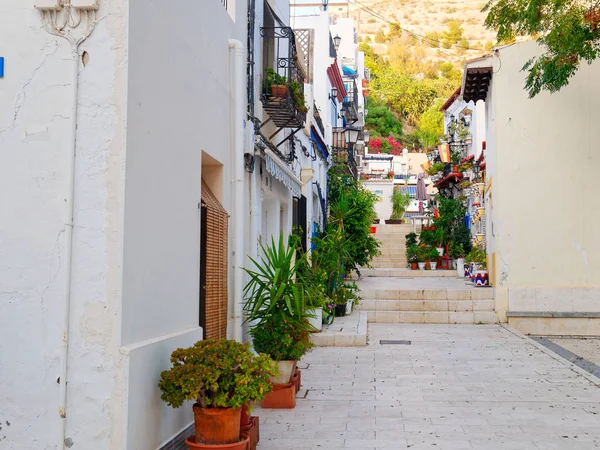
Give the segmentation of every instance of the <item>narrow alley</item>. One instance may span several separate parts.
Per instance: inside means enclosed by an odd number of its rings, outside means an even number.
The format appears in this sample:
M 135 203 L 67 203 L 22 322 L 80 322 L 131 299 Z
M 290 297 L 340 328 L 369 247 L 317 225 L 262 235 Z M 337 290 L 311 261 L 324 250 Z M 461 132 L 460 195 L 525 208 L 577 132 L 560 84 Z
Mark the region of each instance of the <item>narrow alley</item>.
M 421 449 L 541 450 L 566 449 L 586 450 L 600 448 L 600 389 L 590 379 L 573 370 L 562 360 L 529 339 L 498 325 L 384 324 L 369 324 L 369 338 L 367 347 L 338 347 L 316 348 L 302 360 L 302 387 L 294 410 L 256 410 L 262 419 L 260 449 L 310 449 L 353 448 L 362 450 Z M 409 341 L 382 345 L 383 340 Z

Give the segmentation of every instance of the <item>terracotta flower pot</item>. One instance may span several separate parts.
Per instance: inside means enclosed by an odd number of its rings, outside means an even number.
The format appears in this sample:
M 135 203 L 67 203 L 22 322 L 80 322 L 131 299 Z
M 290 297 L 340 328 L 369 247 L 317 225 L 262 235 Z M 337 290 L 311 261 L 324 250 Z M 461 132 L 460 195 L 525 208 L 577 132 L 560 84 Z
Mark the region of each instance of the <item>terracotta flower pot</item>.
M 272 85 L 271 88 L 273 97 L 274 96 L 284 96 L 286 95 L 288 91 L 288 87 L 285 85 Z
M 250 439 L 247 450 L 256 450 L 257 445 L 260 439 L 260 432 L 259 428 L 260 424 L 259 421 L 259 417 L 253 416 L 250 423 L 247 427 L 242 427 L 241 433 L 249 436 Z
M 296 393 L 295 386 L 292 382 L 287 384 L 274 384 L 273 389 L 262 401 L 262 408 L 281 409 L 294 409 L 296 402 Z
M 240 431 L 241 408 L 234 409 L 232 408 L 203 408 L 196 404 L 193 406 L 195 429 L 195 444 L 233 444 L 239 441 Z M 196 448 L 207 448 L 205 447 L 193 447 Z M 234 449 L 238 447 L 231 447 Z
M 246 435 L 239 436 L 239 429 L 238 434 L 237 442 L 232 443 L 228 444 L 205 444 L 197 443 L 196 438 L 193 436 L 189 437 L 185 442 L 190 450 L 198 449 L 202 449 L 206 450 L 210 449 L 219 450 L 247 450 L 250 441 L 250 437 Z
M 294 385 L 295 391 L 298 392 L 300 387 L 299 386 L 299 378 L 298 373 L 296 368 L 296 371 L 292 376 L 290 380 L 290 383 Z
M 418 263 L 411 263 L 411 269 L 414 270 L 418 270 Z
M 249 405 L 244 405 L 242 408 L 240 422 L 240 426 L 243 428 L 249 426 L 251 423 L 251 417 L 249 409 Z

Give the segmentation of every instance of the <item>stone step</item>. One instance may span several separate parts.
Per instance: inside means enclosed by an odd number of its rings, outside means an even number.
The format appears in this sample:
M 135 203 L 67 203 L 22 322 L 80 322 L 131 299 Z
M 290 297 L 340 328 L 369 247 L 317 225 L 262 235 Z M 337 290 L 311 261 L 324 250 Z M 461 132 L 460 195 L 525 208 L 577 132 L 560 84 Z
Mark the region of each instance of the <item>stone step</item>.
M 408 311 L 404 312 L 398 311 L 381 311 L 374 312 L 368 312 L 368 321 L 372 323 L 418 323 L 441 324 L 491 324 L 498 323 L 497 314 L 493 311 L 454 312 L 415 311 Z
M 362 277 L 385 277 L 414 278 L 424 278 L 426 277 L 431 278 L 438 277 L 459 278 L 456 270 L 438 270 L 434 271 L 428 270 L 423 271 L 407 269 L 405 265 L 405 268 L 397 269 L 371 269 L 365 268 L 360 270 Z
M 407 260 L 405 256 L 397 255 L 380 255 L 382 256 L 375 257 L 372 262 L 390 262 L 403 263 L 406 267 Z
M 412 224 L 399 224 L 395 225 L 383 224 L 375 225 L 376 229 L 376 233 L 386 233 L 384 234 L 393 233 L 402 233 L 407 234 L 413 232 L 413 228 Z
M 406 268 L 408 264 L 404 263 L 403 263 L 381 262 L 375 262 L 370 264 L 372 267 L 378 269 L 399 269 Z
M 402 289 L 398 290 L 392 289 L 378 289 L 372 290 L 360 288 L 360 296 L 365 299 L 384 300 L 494 300 L 494 289 L 490 287 L 473 287 L 475 288 L 457 289 Z
M 356 307 L 357 310 L 374 312 L 387 311 L 418 312 L 422 311 L 445 312 L 462 312 L 485 311 L 494 311 L 495 304 L 495 300 L 380 300 L 362 299 Z

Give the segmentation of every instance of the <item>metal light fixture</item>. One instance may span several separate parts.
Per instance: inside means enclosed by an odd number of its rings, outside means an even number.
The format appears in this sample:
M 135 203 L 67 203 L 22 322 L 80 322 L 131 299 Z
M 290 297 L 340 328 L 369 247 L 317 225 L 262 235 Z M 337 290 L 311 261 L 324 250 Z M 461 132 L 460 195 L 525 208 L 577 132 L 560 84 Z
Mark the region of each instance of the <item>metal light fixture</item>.
M 328 7 L 329 0 L 322 0 L 323 8 L 324 11 L 328 10 L 327 9 L 327 5 Z
M 340 112 L 340 114 L 341 118 L 345 118 L 345 111 L 343 108 Z
M 480 165 L 478 161 L 475 161 L 473 164 L 473 171 L 475 178 L 475 179 L 479 178 L 480 170 Z
M 370 138 L 370 133 L 367 131 L 365 131 L 364 134 L 364 142 L 367 143 L 369 142 Z
M 338 90 L 335 86 L 331 88 L 331 93 L 329 95 L 329 99 L 332 100 L 336 99 L 338 94 Z
M 338 50 L 342 39 L 339 35 L 335 34 L 337 35 L 333 38 L 334 46 L 336 51 Z
M 345 136 L 346 142 L 350 144 L 354 144 L 357 142 L 359 135 L 360 131 L 358 128 L 348 127 L 345 130 Z

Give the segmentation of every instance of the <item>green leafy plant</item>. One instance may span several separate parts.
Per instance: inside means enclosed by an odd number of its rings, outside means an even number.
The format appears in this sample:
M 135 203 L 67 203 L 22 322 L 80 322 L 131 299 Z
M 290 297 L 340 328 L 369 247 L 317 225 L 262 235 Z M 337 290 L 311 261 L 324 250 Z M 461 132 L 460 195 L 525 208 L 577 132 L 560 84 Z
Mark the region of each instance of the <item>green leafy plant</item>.
M 438 251 L 435 247 L 430 247 L 429 254 L 430 261 L 436 262 L 440 257 L 440 255 Z
M 303 89 L 303 85 L 299 82 L 295 81 L 290 84 L 292 100 L 293 100 L 297 110 L 300 112 L 307 112 L 308 108 L 306 104 Z
M 473 263 L 477 264 L 479 268 L 485 269 L 487 266 L 487 256 L 485 250 L 480 249 L 477 247 L 473 247 L 472 249 L 466 257 L 465 262 L 469 264 Z
M 286 77 L 279 74 L 272 68 L 267 68 L 265 72 L 266 74 L 264 85 L 264 89 L 266 90 L 270 89 L 272 85 L 287 85 L 288 83 Z
M 407 249 L 413 246 L 415 246 L 418 242 L 416 233 L 412 232 L 410 233 L 408 233 L 405 237 L 405 246 Z
M 306 287 L 295 278 L 303 261 L 304 257 L 296 258 L 296 247 L 286 245 L 281 234 L 277 245 L 273 238 L 271 244 L 265 247 L 261 242 L 262 255 L 259 261 L 250 258 L 255 268 L 254 270 L 244 269 L 248 275 L 249 279 L 244 289 L 244 297 L 246 301 L 244 308 L 246 317 L 245 322 L 253 321 L 259 324 L 274 317 L 279 320 L 294 317 L 301 319 L 305 318 L 306 300 Z
M 428 245 L 419 245 L 417 254 L 419 262 L 423 262 L 430 261 L 432 247 Z
M 223 339 L 200 341 L 189 348 L 180 348 L 173 351 L 171 358 L 172 368 L 162 372 L 159 387 L 162 393 L 161 399 L 174 408 L 180 407 L 184 401 L 192 400 L 202 407 L 227 408 L 238 408 L 246 404 L 262 399 L 273 388 L 268 380 L 279 372 L 276 365 L 265 353 L 255 357 L 248 344 L 241 344 L 235 341 Z
M 431 175 L 436 175 L 437 173 L 442 172 L 445 170 L 445 164 L 440 162 L 437 162 L 430 166 L 427 170 L 428 175 L 433 176 Z
M 410 195 L 408 193 L 404 193 L 399 190 L 394 190 L 391 197 L 392 207 L 392 214 L 390 219 L 395 220 L 401 220 L 404 215 L 406 208 L 410 205 L 411 199 Z
M 407 248 L 407 253 L 406 251 L 407 257 L 407 261 L 410 263 L 414 263 L 419 262 L 419 248 L 415 243 Z
M 465 254 L 465 252 L 462 244 L 453 242 L 449 247 L 449 254 L 448 256 L 453 259 L 455 259 L 464 258 Z
M 428 229 L 424 229 L 420 232 L 419 241 L 421 245 L 426 245 L 430 246 L 434 244 L 435 238 L 435 230 Z
M 585 61 L 590 64 L 600 56 L 600 29 L 598 25 L 600 21 L 599 5 L 597 1 L 586 2 L 575 0 L 552 1 L 548 0 L 490 0 L 482 10 L 488 13 L 485 22 L 486 26 L 497 31 L 498 42 L 510 42 L 519 36 L 533 36 L 546 51 L 541 55 L 528 61 L 522 69 L 528 71 L 525 87 L 531 99 L 543 90 L 553 93 L 568 85 L 570 79 L 578 70 L 581 63 Z
M 301 319 L 295 318 L 288 318 L 283 320 L 271 319 L 266 321 L 256 326 L 250 330 L 250 334 L 253 340 L 254 347 L 257 352 L 264 353 L 270 356 L 275 361 L 299 361 L 313 345 L 310 339 L 310 332 L 305 323 Z

